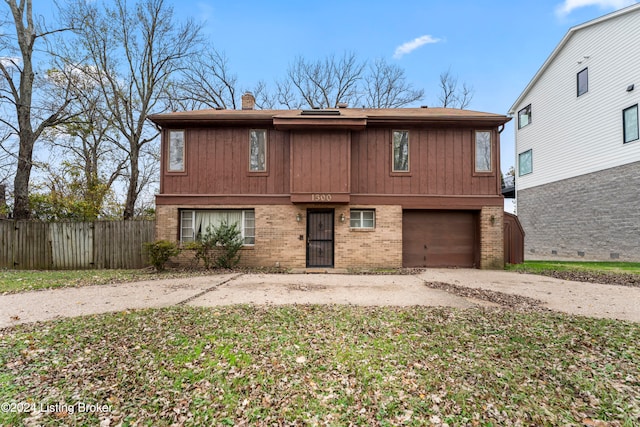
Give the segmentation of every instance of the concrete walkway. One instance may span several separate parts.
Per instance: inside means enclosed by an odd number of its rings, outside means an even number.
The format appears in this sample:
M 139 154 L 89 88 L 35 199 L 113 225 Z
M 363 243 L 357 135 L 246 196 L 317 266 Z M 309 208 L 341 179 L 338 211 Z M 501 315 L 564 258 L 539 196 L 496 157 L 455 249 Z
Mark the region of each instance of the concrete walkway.
M 547 308 L 567 313 L 640 322 L 640 288 L 636 288 L 566 281 L 535 275 L 525 275 L 511 272 L 458 269 L 430 269 L 415 275 L 351 275 L 329 274 L 230 274 L 107 285 L 28 292 L 0 296 L 0 328 L 28 322 L 45 321 L 58 318 L 144 308 L 187 304 L 195 306 L 214 306 L 236 304 L 335 304 L 408 306 L 412 305 L 445 306 L 463 308 L 496 305 L 479 299 L 463 297 L 425 286 L 424 282 L 443 282 L 474 289 L 481 289 L 537 299 Z

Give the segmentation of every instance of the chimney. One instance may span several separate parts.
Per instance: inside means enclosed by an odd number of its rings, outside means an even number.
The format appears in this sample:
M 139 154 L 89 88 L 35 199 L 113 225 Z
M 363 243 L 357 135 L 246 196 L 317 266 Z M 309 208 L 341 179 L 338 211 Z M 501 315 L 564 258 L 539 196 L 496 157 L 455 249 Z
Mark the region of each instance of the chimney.
M 255 98 L 251 92 L 246 92 L 242 97 L 242 110 L 253 110 L 255 106 Z

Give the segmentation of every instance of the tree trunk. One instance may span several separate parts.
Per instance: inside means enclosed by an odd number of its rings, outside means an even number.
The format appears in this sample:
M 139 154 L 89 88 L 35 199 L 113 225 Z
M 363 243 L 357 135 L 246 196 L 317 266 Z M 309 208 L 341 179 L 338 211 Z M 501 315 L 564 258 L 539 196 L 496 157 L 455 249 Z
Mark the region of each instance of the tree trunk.
M 131 145 L 132 150 L 130 158 L 130 173 L 128 187 L 127 196 L 124 208 L 123 219 L 128 220 L 133 219 L 135 206 L 137 200 L 138 192 L 139 168 L 139 151 Z
M 20 142 L 20 148 L 16 175 L 14 181 L 14 208 L 13 213 L 14 219 L 20 220 L 25 219 L 29 219 L 30 215 L 29 196 L 29 183 L 32 164 L 33 142 L 23 142 L 23 135 L 21 135 Z

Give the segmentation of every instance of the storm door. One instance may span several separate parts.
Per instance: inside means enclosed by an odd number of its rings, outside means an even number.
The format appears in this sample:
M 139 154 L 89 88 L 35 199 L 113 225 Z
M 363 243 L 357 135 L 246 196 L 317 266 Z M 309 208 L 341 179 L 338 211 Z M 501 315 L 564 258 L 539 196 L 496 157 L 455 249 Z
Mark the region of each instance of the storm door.
M 307 267 L 334 267 L 334 209 L 329 210 L 307 210 L 307 248 L 306 261 Z

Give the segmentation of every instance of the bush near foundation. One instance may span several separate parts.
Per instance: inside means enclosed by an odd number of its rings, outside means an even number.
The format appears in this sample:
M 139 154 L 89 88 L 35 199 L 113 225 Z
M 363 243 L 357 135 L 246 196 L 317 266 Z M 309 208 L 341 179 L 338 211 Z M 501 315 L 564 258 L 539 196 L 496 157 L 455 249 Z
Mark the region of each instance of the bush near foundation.
M 204 235 L 196 241 L 190 242 L 185 245 L 185 249 L 193 250 L 197 265 L 201 259 L 205 269 L 209 269 L 213 267 L 230 269 L 236 267 L 240 260 L 240 250 L 243 245 L 240 229 L 236 223 L 229 225 L 227 221 L 223 221 L 219 226 L 208 226 Z
M 180 251 L 176 243 L 166 240 L 160 240 L 155 242 L 145 243 L 143 245 L 149 257 L 150 263 L 155 267 L 158 272 L 165 270 L 165 265 L 171 257 L 179 255 Z

